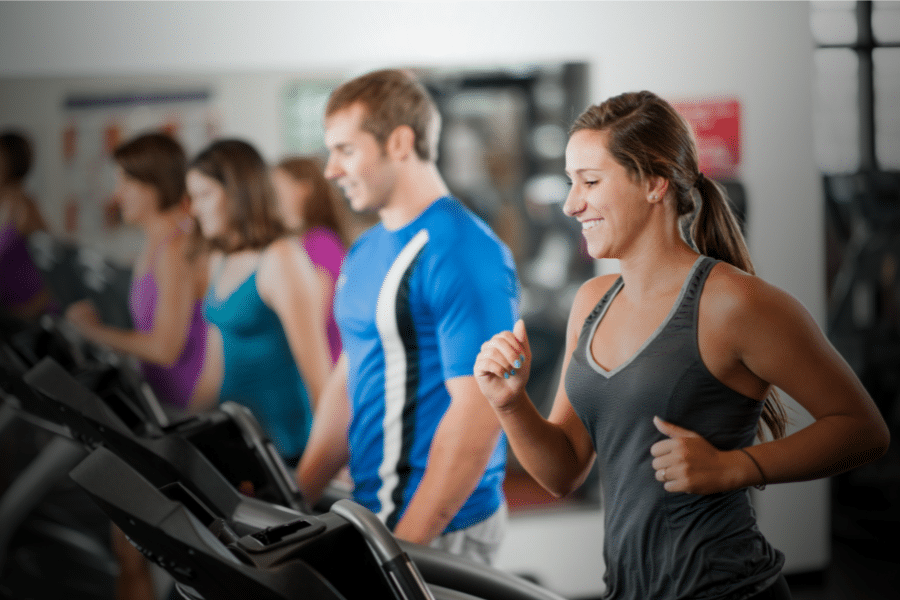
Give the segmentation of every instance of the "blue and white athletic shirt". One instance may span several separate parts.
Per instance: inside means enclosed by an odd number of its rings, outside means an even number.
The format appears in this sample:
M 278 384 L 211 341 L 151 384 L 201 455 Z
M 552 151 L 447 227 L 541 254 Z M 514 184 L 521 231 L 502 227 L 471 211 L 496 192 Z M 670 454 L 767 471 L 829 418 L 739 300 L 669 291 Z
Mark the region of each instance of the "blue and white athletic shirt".
M 364 233 L 347 253 L 337 285 L 334 310 L 348 362 L 348 396 L 352 410 L 349 429 L 350 471 L 354 484 L 354 499 L 377 514 L 392 530 L 414 494 L 426 468 L 429 450 L 437 427 L 451 401 L 444 382 L 451 378 L 473 375 L 474 362 L 482 344 L 498 332 L 512 328 L 518 313 L 519 286 L 511 253 L 486 224 L 452 197 L 439 198 L 410 224 L 391 232 L 379 224 Z M 444 532 L 466 528 L 491 516 L 501 504 L 506 455 L 506 440 L 502 435 L 479 485 Z

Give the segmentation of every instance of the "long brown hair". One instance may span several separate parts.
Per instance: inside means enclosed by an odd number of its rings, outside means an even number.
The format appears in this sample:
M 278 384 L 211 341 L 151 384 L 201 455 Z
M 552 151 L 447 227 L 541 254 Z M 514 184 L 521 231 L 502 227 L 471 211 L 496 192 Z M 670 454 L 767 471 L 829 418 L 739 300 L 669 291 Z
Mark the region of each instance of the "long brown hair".
M 269 177 L 267 165 L 257 150 L 247 142 L 236 139 L 224 139 L 214 142 L 195 157 L 189 167 L 219 182 L 225 188 L 226 206 L 226 233 L 206 242 L 210 247 L 230 253 L 248 249 L 257 250 L 264 248 L 288 232 L 279 216 L 275 193 Z
M 686 220 L 693 217 L 688 240 L 701 254 L 726 262 L 750 274 L 755 273 L 739 224 L 731 208 L 724 189 L 720 184 L 705 177 L 699 170 L 699 161 L 694 135 L 686 120 L 667 102 L 649 91 L 622 93 L 586 110 L 575 120 L 569 135 L 581 130 L 603 131 L 607 134 L 608 150 L 617 162 L 622 165 L 635 181 L 644 181 L 649 177 L 660 177 L 668 180 L 683 231 Z M 765 399 L 761 420 L 776 440 L 786 434 L 787 414 L 774 386 Z M 695 187 L 699 193 L 699 210 L 693 194 Z M 762 423 L 757 432 L 758 438 L 763 439 Z
M 306 181 L 310 183 L 312 187 L 310 198 L 304 203 L 302 219 L 303 223 L 303 229 L 302 233 L 314 227 L 323 227 L 335 232 L 339 237 L 345 246 L 350 242 L 346 224 L 346 218 L 343 206 L 343 200 L 335 186 L 325 178 L 323 173 L 324 167 L 319 159 L 312 157 L 295 156 L 284 158 L 275 167 L 281 169 L 293 179 L 299 182 Z

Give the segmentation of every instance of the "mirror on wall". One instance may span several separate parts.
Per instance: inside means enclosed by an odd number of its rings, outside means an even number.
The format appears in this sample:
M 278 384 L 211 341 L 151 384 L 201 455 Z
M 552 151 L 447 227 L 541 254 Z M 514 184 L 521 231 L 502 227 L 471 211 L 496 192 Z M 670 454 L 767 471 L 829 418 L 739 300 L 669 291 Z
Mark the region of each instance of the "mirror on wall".
M 137 232 L 122 223 L 113 199 L 114 171 L 111 153 L 118 143 L 148 129 L 162 129 L 176 137 L 191 156 L 216 137 L 240 137 L 255 145 L 270 162 L 296 154 L 326 158 L 322 121 L 325 105 L 332 90 L 353 73 L 334 69 L 294 71 L 22 80 L 3 87 L 0 104 L 6 114 L 21 115 L 20 126 L 35 138 L 39 165 L 36 196 L 52 226 L 51 234 L 36 242 L 36 251 L 46 270 L 71 276 L 73 269 L 59 265 L 76 264 L 82 286 L 64 286 L 107 301 L 112 322 L 127 321 L 126 299 L 131 265 L 140 243 Z M 584 61 L 498 65 L 420 66 L 411 68 L 431 92 L 443 116 L 438 165 L 451 191 L 488 223 L 513 252 L 522 284 L 521 311 L 528 327 L 535 357 L 528 392 L 543 413 L 548 414 L 559 379 L 568 310 L 579 284 L 598 272 L 598 263 L 587 256 L 577 222 L 564 216 L 560 207 L 568 192 L 564 160 L 568 128 L 589 102 L 589 64 Z M 743 224 L 747 203 L 740 177 L 740 98 L 671 98 L 696 131 L 706 163 L 718 166 L 707 173 L 725 184 Z M 351 230 L 355 236 L 373 223 L 371 218 L 352 214 Z M 584 495 L 597 496 L 589 481 Z
M 42 176 L 35 194 L 52 225 L 51 235 L 35 243 L 46 271 L 67 276 L 66 290 L 102 297 L 110 307 L 102 316 L 114 323 L 127 326 L 127 311 L 114 311 L 115 306 L 125 307 L 131 266 L 140 244 L 139 233 L 122 222 L 113 199 L 115 167 L 110 154 L 119 143 L 151 128 L 167 131 L 181 142 L 190 156 L 217 137 L 240 137 L 255 145 L 271 163 L 294 153 L 325 158 L 322 117 L 329 93 L 352 73 L 335 70 L 299 70 L 292 72 L 224 73 L 33 80 L 15 83 L 21 102 L 0 96 L 0 105 L 16 104 L 24 128 L 36 139 Z M 558 380 L 568 308 L 577 285 L 595 272 L 592 260 L 585 254 L 577 225 L 562 215 L 560 206 L 568 191 L 564 174 L 564 153 L 569 125 L 587 103 L 588 64 L 562 62 L 507 65 L 420 66 L 412 68 L 433 95 L 443 118 L 438 164 L 451 191 L 490 225 L 513 252 L 522 284 L 521 312 L 528 325 L 536 358 L 528 390 L 542 411 L 547 412 Z M 80 286 L 71 285 L 72 264 L 76 265 Z M 373 221 L 358 217 L 357 234 Z M 53 104 L 26 101 L 30 98 L 57 98 Z

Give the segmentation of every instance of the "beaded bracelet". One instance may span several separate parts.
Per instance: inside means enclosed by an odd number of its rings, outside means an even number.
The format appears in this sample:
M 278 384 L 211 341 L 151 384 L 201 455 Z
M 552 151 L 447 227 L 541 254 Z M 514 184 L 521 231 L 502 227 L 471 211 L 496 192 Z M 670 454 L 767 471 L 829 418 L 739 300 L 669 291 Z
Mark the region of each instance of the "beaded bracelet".
M 764 490 L 768 482 L 766 477 L 758 462 L 747 450 L 743 448 L 738 449 L 747 455 L 754 464 L 759 472 L 762 478 L 762 484 L 752 486 L 759 490 Z

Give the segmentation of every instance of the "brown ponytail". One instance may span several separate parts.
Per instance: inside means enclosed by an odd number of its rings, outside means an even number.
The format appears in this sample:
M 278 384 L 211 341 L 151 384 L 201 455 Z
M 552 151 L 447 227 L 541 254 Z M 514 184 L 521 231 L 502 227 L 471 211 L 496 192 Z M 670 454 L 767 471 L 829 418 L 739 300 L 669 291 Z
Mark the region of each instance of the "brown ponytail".
M 755 273 L 740 227 L 727 199 L 724 189 L 720 184 L 707 178 L 700 172 L 696 184 L 701 200 L 699 208 L 691 227 L 691 237 L 697 249 L 700 253 L 726 262 L 752 275 Z M 762 423 L 757 430 L 757 436 L 760 440 L 764 439 L 763 423 L 775 439 L 783 438 L 786 434 L 787 414 L 777 390 L 773 387 L 765 400 L 761 416 Z
M 750 274 L 755 273 L 744 239 L 723 187 L 700 173 L 698 156 L 693 132 L 687 122 L 669 103 L 647 90 L 622 94 L 608 99 L 599 105 L 591 106 L 578 117 L 570 130 L 570 135 L 584 129 L 606 132 L 609 152 L 635 180 L 641 181 L 649 177 L 661 177 L 667 180 L 674 199 L 677 214 L 683 223 L 693 216 L 688 241 L 702 254 L 728 263 Z M 764 436 L 763 423 L 776 440 L 786 435 L 787 414 L 776 390 L 772 388 L 765 400 L 757 435 L 761 440 Z M 699 211 L 693 193 L 695 187 L 699 193 Z
M 717 182 L 707 179 L 701 172 L 696 180 L 696 185 L 701 201 L 692 225 L 690 235 L 695 246 L 701 254 L 724 261 L 751 274 L 755 273 L 746 245 L 737 220 L 729 204 L 724 188 Z

